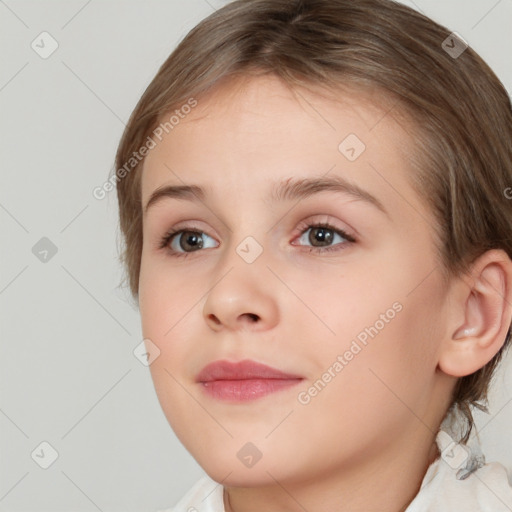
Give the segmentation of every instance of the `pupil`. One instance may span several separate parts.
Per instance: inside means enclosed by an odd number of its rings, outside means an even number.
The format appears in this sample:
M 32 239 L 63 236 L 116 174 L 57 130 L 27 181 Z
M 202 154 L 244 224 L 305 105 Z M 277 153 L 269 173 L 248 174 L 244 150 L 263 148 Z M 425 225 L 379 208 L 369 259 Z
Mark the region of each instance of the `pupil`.
M 327 245 L 331 242 L 333 237 L 332 230 L 326 228 L 320 227 L 312 229 L 310 236 L 310 242 L 315 246 L 315 242 L 319 242 L 323 245 Z
M 194 249 L 200 248 L 199 249 L 203 247 L 203 242 L 201 238 L 199 237 L 198 233 L 193 232 L 189 232 L 189 235 L 185 237 L 185 244 L 190 246 L 188 247 Z M 182 245 L 182 249 L 186 250 L 188 248 L 181 244 Z

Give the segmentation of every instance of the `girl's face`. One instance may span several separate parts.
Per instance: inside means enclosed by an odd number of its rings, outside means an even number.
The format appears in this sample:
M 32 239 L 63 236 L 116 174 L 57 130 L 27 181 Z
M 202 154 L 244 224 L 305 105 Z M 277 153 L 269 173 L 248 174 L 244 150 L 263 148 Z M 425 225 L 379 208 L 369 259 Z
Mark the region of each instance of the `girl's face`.
M 414 141 L 389 115 L 360 94 L 342 94 L 337 102 L 304 90 L 295 97 L 276 77 L 251 78 L 243 89 L 227 84 L 182 113 L 178 122 L 147 155 L 142 176 L 143 228 L 144 233 L 139 292 L 143 332 L 149 351 L 161 351 L 150 367 L 160 404 L 176 435 L 208 474 L 226 485 L 253 486 L 305 482 L 377 460 L 406 456 L 412 446 L 430 446 L 454 381 L 436 370 L 441 343 L 446 335 L 447 288 L 443 286 L 434 248 L 432 215 L 408 183 L 407 149 Z M 239 374 L 210 373 L 198 378 L 204 367 L 216 361 L 240 362 L 248 360 L 267 365 L 287 375 L 286 379 L 241 368 Z

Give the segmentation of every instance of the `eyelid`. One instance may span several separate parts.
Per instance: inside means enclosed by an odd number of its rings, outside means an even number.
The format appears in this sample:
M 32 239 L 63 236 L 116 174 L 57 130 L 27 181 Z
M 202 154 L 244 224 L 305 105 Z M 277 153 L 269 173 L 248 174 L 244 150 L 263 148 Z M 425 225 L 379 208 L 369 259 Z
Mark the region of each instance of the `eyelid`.
M 349 242 L 357 242 L 359 237 L 358 235 L 354 234 L 354 230 L 351 228 L 338 226 L 339 222 L 331 216 L 326 214 L 321 215 L 316 215 L 308 217 L 299 223 L 296 229 L 298 231 L 298 235 L 293 238 L 300 236 L 306 231 L 312 227 L 319 226 L 338 232 L 342 236 Z
M 173 225 L 174 226 L 166 231 L 166 235 L 175 234 L 184 231 L 195 231 L 203 233 L 213 238 L 216 238 L 216 235 L 210 235 L 208 231 L 213 231 L 208 226 L 207 231 L 204 226 L 204 222 L 196 220 L 190 220 L 188 221 L 183 221 Z

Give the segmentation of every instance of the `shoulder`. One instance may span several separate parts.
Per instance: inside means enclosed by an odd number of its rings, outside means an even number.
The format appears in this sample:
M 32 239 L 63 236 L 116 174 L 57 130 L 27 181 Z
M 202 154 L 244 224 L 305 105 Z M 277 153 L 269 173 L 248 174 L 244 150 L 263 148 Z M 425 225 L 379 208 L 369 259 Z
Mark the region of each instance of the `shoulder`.
M 419 492 L 406 510 L 406 512 L 440 512 L 456 510 L 463 510 L 467 512 L 512 512 L 512 489 L 510 477 L 505 466 L 498 462 L 485 462 L 478 434 L 473 428 L 466 444 L 460 444 L 466 425 L 465 419 L 456 408 L 451 408 L 448 412 L 436 437 L 439 454 L 438 458 L 430 465 L 423 479 Z
M 181 499 L 172 507 L 168 509 L 155 511 L 158 512 L 224 512 L 223 491 L 223 486 L 212 479 L 209 476 L 205 475 L 193 485 Z
M 433 512 L 459 510 L 464 510 L 468 512 L 510 512 L 512 508 L 512 490 L 506 468 L 502 464 L 495 462 L 488 463 L 481 466 L 464 479 L 458 479 L 455 470 L 440 457 L 428 469 L 419 492 L 405 512 Z

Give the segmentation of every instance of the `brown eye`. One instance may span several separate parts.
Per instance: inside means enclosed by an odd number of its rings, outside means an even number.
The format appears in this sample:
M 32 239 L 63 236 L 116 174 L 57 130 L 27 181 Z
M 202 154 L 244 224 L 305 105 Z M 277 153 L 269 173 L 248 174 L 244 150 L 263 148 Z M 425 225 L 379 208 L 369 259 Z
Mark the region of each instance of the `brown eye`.
M 329 249 L 338 245 L 342 245 L 355 241 L 355 239 L 347 234 L 342 230 L 341 230 L 329 225 L 313 224 L 307 226 L 302 232 L 298 240 L 303 245 L 309 245 L 317 249 L 325 248 Z
M 292 245 L 304 246 L 309 253 L 314 253 L 319 255 L 324 254 L 337 252 L 347 248 L 356 242 L 356 239 L 351 235 L 347 233 L 342 229 L 336 227 L 328 222 L 311 223 L 305 222 L 298 227 L 300 236 L 293 241 Z
M 335 231 L 331 229 L 324 227 L 312 227 L 309 231 L 308 241 L 314 246 L 320 247 L 327 246 L 331 244 L 334 238 Z M 320 245 L 315 245 L 318 243 Z
M 183 250 L 185 252 L 189 252 L 197 250 L 202 248 L 204 244 L 202 233 L 194 231 L 182 231 L 174 236 L 171 245 L 176 241 L 179 248 L 179 250 Z
M 184 229 L 169 233 L 161 240 L 160 248 L 164 248 L 166 247 L 173 253 L 177 255 L 185 255 L 192 252 L 196 252 L 204 248 L 215 247 L 214 239 L 203 232 L 198 230 L 187 229 Z

